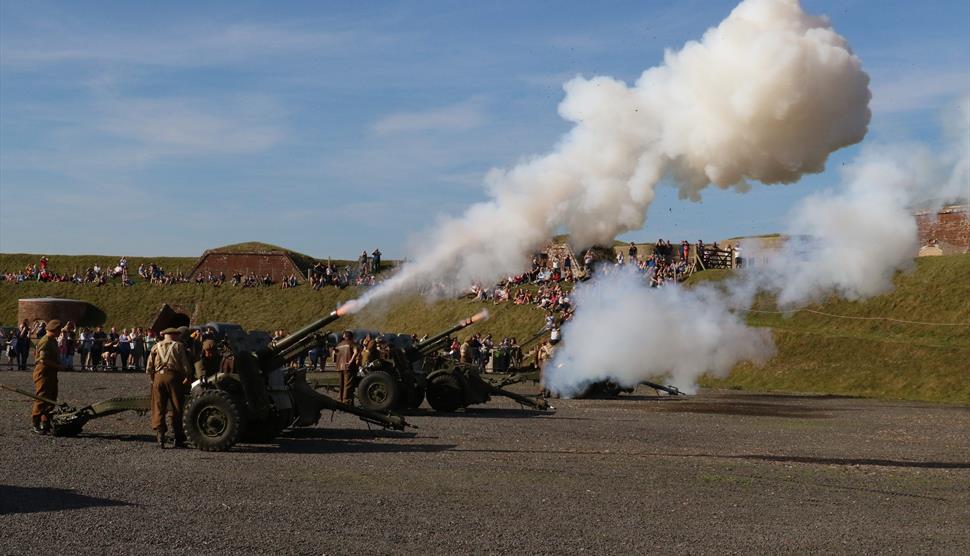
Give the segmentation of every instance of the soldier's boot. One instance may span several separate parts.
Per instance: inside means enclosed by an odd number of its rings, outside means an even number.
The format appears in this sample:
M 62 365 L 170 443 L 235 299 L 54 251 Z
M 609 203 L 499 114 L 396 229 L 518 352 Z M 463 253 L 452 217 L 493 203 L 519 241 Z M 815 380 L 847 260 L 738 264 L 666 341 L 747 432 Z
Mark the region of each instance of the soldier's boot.
M 32 416 L 32 427 L 31 431 L 36 434 L 42 435 L 48 433 L 42 426 L 41 416 Z
M 165 433 L 160 431 L 156 433 L 156 441 L 159 448 L 164 449 L 165 447 Z

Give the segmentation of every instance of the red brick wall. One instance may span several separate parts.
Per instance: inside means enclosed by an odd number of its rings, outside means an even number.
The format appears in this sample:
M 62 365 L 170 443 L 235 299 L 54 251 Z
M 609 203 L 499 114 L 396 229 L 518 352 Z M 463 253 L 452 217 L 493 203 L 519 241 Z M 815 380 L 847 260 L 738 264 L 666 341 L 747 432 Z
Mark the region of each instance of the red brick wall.
M 81 322 L 88 310 L 89 306 L 87 302 L 76 300 L 48 298 L 35 298 L 18 300 L 18 323 L 26 319 L 32 323 L 37 320 L 47 321 L 56 318 L 65 324 L 71 320 L 76 324 Z
M 956 206 L 946 207 L 938 213 L 929 212 L 917 213 L 916 217 L 919 230 L 919 237 L 921 245 L 930 245 L 935 239 L 942 245 L 947 245 L 963 253 L 970 253 L 970 218 L 968 218 L 969 205 Z
M 210 271 L 215 275 L 221 271 L 225 273 L 227 280 L 231 279 L 233 273 L 237 271 L 245 275 L 252 271 L 260 278 L 269 273 L 275 282 L 295 273 L 301 281 L 304 277 L 287 256 L 282 254 L 238 254 L 210 253 L 204 255 L 203 259 L 190 278 L 193 279 L 200 274 L 204 276 Z

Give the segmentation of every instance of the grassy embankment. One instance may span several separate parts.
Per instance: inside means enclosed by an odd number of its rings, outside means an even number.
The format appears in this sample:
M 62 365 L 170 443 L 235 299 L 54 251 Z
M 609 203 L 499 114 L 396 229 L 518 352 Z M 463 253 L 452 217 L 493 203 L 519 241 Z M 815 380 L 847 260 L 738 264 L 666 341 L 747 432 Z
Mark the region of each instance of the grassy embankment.
M 970 403 L 970 326 L 933 326 L 886 321 L 837 318 L 802 311 L 789 315 L 749 313 L 749 324 L 771 328 L 779 353 L 762 369 L 742 363 L 725 379 L 704 378 L 701 385 L 763 391 L 811 392 L 886 398 Z M 102 287 L 32 283 L 16 285 L 0 282 L 0 324 L 14 323 L 18 298 L 54 296 L 87 300 L 106 313 L 108 323 L 116 326 L 145 325 L 164 302 L 178 304 L 191 313 L 194 322 L 219 321 L 239 322 L 250 329 L 295 328 L 333 309 L 340 302 L 357 297 L 360 291 L 328 288 L 316 293 L 307 287 L 285 290 L 274 288 L 245 289 L 188 284 L 158 287 L 142 284 L 127 289 L 113 284 Z M 881 317 L 933 323 L 970 323 L 970 255 L 919 259 L 915 272 L 899 274 L 894 292 L 861 302 L 833 300 L 814 305 L 809 309 L 850 317 Z M 482 308 L 482 304 L 468 300 L 447 300 L 428 305 L 421 298 L 407 297 L 377 311 L 341 320 L 340 327 L 368 327 L 422 334 L 439 331 Z M 535 308 L 505 304 L 488 307 L 494 317 L 474 329 L 501 337 L 515 334 L 521 341 L 542 325 L 543 313 Z M 725 278 L 727 271 L 707 271 L 694 276 L 691 283 Z M 154 259 L 171 269 L 194 259 Z M 1 255 L 0 268 L 17 268 L 8 264 L 15 255 Z M 118 260 L 114 257 L 93 257 L 103 264 Z M 763 301 L 755 309 L 772 310 L 771 302 Z M 140 259 L 130 258 L 135 267 Z
M 315 291 L 305 285 L 288 290 L 277 287 L 255 288 L 214 287 L 210 285 L 182 284 L 157 287 L 140 281 L 128 288 L 113 282 L 100 287 L 84 284 L 26 282 L 21 284 L 0 282 L 0 325 L 11 325 L 16 323 L 18 298 L 60 297 L 87 301 L 105 313 L 85 324 L 106 324 L 119 327 L 142 326 L 149 324 L 164 303 L 177 305 L 189 313 L 193 322 L 237 322 L 250 329 L 270 330 L 278 327 L 293 330 L 332 310 L 340 303 L 358 297 L 363 292 L 354 287 L 341 290 L 330 287 Z M 343 318 L 337 327 L 363 327 L 421 334 L 438 332 L 482 309 L 483 303 L 467 300 L 444 300 L 429 306 L 422 298 L 410 296 L 364 314 Z M 535 308 L 505 304 L 501 306 L 487 305 L 494 317 L 476 326 L 475 331 L 499 336 L 516 335 L 521 341 L 542 327 L 543 313 Z M 59 271 L 87 268 L 96 262 L 103 266 L 116 264 L 119 257 L 101 256 L 51 256 L 51 267 Z M 190 269 L 195 262 L 195 258 L 145 258 L 129 257 L 129 267 L 135 268 L 143 262 L 156 261 L 167 269 Z M 1 254 L 0 269 L 20 268 L 39 259 L 39 255 Z
M 778 353 L 766 366 L 760 368 L 747 364 L 738 365 L 727 379 L 703 379 L 703 386 L 741 388 L 746 390 L 812 392 L 886 398 L 970 403 L 970 325 L 970 263 L 970 255 L 919 258 L 915 272 L 898 274 L 893 292 L 863 301 L 832 300 L 811 306 L 811 310 L 854 318 L 839 318 L 801 311 L 789 315 L 749 313 L 748 323 L 772 329 Z M 692 282 L 723 279 L 729 274 L 725 271 L 709 271 L 695 276 Z M 965 326 L 936 326 L 869 319 L 886 318 L 929 323 L 961 323 Z M 770 301 L 764 300 L 754 307 L 758 310 L 775 310 Z

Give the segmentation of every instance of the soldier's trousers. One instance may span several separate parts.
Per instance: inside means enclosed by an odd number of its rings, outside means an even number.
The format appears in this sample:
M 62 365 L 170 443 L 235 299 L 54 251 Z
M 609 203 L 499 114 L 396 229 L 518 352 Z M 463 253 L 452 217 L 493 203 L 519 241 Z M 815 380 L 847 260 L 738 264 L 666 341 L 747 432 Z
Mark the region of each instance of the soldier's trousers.
M 172 414 L 172 430 L 176 440 L 184 439 L 182 420 L 182 415 L 185 397 L 185 388 L 182 382 L 182 375 L 167 372 L 158 372 L 154 374 L 152 386 L 152 428 L 156 431 L 164 434 L 167 430 L 166 423 L 166 415 L 171 404 Z
M 58 393 L 58 384 L 57 371 L 37 364 L 33 372 L 33 379 L 35 387 L 35 394 L 42 397 L 55 401 L 57 401 Z M 35 400 L 32 409 L 32 416 L 36 417 L 40 416 L 44 419 L 48 419 L 49 414 L 53 411 L 54 407 L 52 404 Z
M 350 403 L 350 394 L 351 370 L 345 370 L 341 371 L 338 371 L 340 375 L 340 401 L 343 403 Z

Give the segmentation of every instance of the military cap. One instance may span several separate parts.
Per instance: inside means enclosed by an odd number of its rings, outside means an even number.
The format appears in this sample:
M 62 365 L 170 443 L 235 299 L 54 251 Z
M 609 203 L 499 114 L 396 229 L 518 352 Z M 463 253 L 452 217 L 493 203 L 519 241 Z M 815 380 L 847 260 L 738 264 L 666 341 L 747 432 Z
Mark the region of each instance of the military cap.
M 165 329 L 160 332 L 163 335 L 177 335 L 181 334 L 181 330 L 173 327 L 170 327 Z
M 178 330 L 177 334 L 183 335 L 187 334 L 189 330 L 189 326 L 181 326 L 176 330 Z
M 46 330 L 51 331 L 55 330 L 59 330 L 62 328 L 62 324 L 60 320 L 56 319 L 52 319 L 46 322 Z

